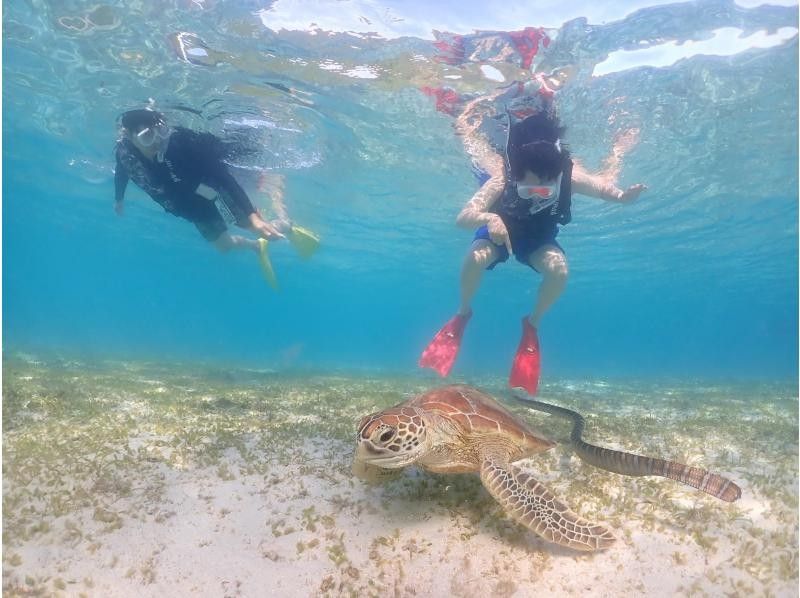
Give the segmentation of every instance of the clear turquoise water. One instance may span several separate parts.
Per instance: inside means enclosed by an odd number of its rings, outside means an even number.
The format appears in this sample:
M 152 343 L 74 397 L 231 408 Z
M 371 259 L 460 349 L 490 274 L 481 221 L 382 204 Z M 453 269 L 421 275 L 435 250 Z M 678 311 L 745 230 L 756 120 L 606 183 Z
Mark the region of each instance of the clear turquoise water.
M 75 3 L 13 3 L 4 12 L 3 330 L 6 349 L 76 352 L 88 356 L 224 359 L 246 364 L 281 367 L 413 370 L 422 346 L 457 307 L 458 270 L 472 233 L 454 227 L 454 217 L 475 187 L 466 158 L 447 118 L 410 81 L 409 55 L 434 52 L 429 40 L 370 40 L 268 31 L 252 13 L 254 6 L 222 2 L 197 11 L 176 3 L 157 16 L 153 8 L 110 5 L 95 14 Z M 564 91 L 560 104 L 574 153 L 595 168 L 622 126 L 640 126 L 641 141 L 624 160 L 621 183 L 645 182 L 650 189 L 639 203 L 625 208 L 578 197 L 573 220 L 559 235 L 571 263 L 570 287 L 541 327 L 546 375 L 693 376 L 795 379 L 797 375 L 797 36 L 776 48 L 748 50 L 729 57 L 697 56 L 665 68 L 645 67 L 579 81 Z M 252 255 L 218 256 L 186 222 L 171 217 L 131 186 L 126 217 L 116 218 L 112 209 L 112 151 L 117 113 L 153 98 L 178 123 L 219 132 L 246 117 L 269 121 L 279 128 L 257 130 L 266 152 L 251 163 L 287 176 L 287 203 L 295 220 L 321 233 L 324 248 L 311 262 L 301 263 L 287 246 L 274 249 L 274 262 L 284 290 L 275 294 L 264 284 Z M 700 38 L 721 26 L 736 26 L 747 32 L 798 25 L 793 8 L 734 9 L 702 4 L 655 8 L 604 26 L 563 27 L 564 48 L 586 73 L 610 52 L 640 40 Z M 538 280 L 527 270 L 511 263 L 486 277 L 455 374 L 504 373 L 517 345 L 519 318 L 530 308 Z M 165 39 L 176 30 L 194 31 L 232 58 L 212 68 L 178 62 Z M 287 62 L 297 56 L 311 65 L 327 59 L 382 67 L 379 79 L 359 79 Z M 78 34 L 64 28 L 64 17 L 87 15 L 106 25 Z M 268 81 L 300 89 L 303 102 L 268 85 Z M 168 108 L 178 104 L 203 112 L 201 116 Z
M 640 202 L 626 208 L 576 196 L 572 222 L 558 236 L 571 264 L 569 288 L 540 327 L 544 368 L 540 397 L 585 413 L 590 438 L 601 444 L 679 460 L 718 471 L 742 485 L 742 501 L 725 506 L 664 480 L 625 480 L 571 460 L 562 446 L 533 464 L 571 505 L 614 526 L 621 547 L 588 559 L 556 551 L 507 520 L 476 479 L 414 473 L 383 489 L 366 489 L 350 475 L 352 433 L 360 415 L 392 405 L 439 382 L 415 364 L 424 345 L 457 308 L 459 265 L 473 233 L 454 227 L 455 216 L 476 186 L 459 138 L 420 87 L 450 84 L 465 90 L 492 89 L 475 62 L 452 68 L 434 62 L 430 35 L 395 39 L 268 29 L 254 11 L 285 3 L 233 2 L 86 3 L 33 0 L 3 6 L 3 588 L 10 594 L 164 595 L 218 589 L 236 578 L 246 596 L 280 588 L 284 595 L 348 594 L 475 595 L 585 594 L 589 566 L 623 595 L 797 595 L 798 168 L 798 9 L 705 1 L 648 8 L 602 25 L 578 18 L 554 29 L 553 63 L 577 65 L 579 76 L 561 93 L 560 106 L 572 150 L 591 169 L 598 168 L 620 130 L 640 128 L 640 141 L 624 158 L 620 183 L 649 185 Z M 273 245 L 273 262 L 283 289 L 276 293 L 265 284 L 252 254 L 219 256 L 187 222 L 170 217 L 131 184 L 124 218 L 113 213 L 113 153 L 117 114 L 152 100 L 176 123 L 221 134 L 257 122 L 247 133 L 264 151 L 241 162 L 235 175 L 250 189 L 258 169 L 286 176 L 286 201 L 293 219 L 322 235 L 322 250 L 305 263 L 287 246 Z M 452 379 L 475 384 L 502 398 L 522 314 L 531 308 L 539 280 L 513 261 L 485 277 Z M 611 53 L 654 45 L 692 46 L 731 26 L 747 36 L 795 28 L 779 45 L 589 76 Z M 178 30 L 199 34 L 214 51 L 215 67 L 178 61 L 167 39 Z M 568 425 L 514 409 L 565 446 Z M 435 15 L 467 16 L 469 3 L 436 3 Z M 518 568 L 512 584 L 496 575 L 499 560 Z M 347 70 L 366 65 L 379 75 L 373 79 L 346 76 Z M 653 573 L 673 566 L 683 572 L 663 585 Z M 498 555 L 478 577 L 468 561 Z M 373 10 L 397 11 L 417 3 L 388 2 Z M 364 4 L 336 2 L 343 14 Z M 443 587 L 442 563 L 453 574 Z

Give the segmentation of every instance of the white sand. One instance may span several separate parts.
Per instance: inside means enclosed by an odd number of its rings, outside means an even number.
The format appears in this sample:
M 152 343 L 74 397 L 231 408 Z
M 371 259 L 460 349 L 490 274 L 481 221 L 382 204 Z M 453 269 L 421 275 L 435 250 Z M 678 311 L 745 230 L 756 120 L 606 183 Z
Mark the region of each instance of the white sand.
M 582 554 L 547 543 L 499 515 L 474 477 L 472 481 L 451 476 L 440 480 L 410 471 L 404 480 L 381 487 L 366 486 L 348 474 L 349 447 L 327 443 L 298 450 L 288 466 L 275 465 L 267 475 L 243 473 L 246 463 L 234 449 L 225 454 L 226 469 L 168 465 L 162 449 L 151 447 L 148 479 L 136 479 L 132 493 L 99 511 L 88 508 L 49 521 L 49 529 L 10 549 L 17 557 L 11 567 L 7 550 L 4 569 L 5 596 L 21 595 L 25 588 L 72 596 L 289 596 L 345 595 L 366 596 L 614 596 L 756 595 L 797 596 L 797 580 L 760 579 L 730 562 L 752 527 L 778 525 L 758 497 L 746 492 L 739 507 L 752 510 L 752 523 L 732 522 L 727 529 L 708 529 L 717 538 L 715 551 L 704 549 L 678 527 L 656 517 L 655 529 L 647 529 L 643 519 L 620 513 L 621 529 L 611 525 L 619 539 L 615 548 L 596 554 Z M 609 487 L 623 493 L 637 493 L 636 481 L 609 474 Z M 571 482 L 552 472 L 543 477 L 566 500 Z M 710 498 L 680 491 L 685 500 L 724 510 L 730 506 Z M 447 493 L 475 492 L 491 513 L 477 512 L 473 502 Z M 404 491 L 425 479 L 436 482 L 417 499 Z M 668 492 L 676 489 L 672 482 L 658 479 Z M 579 513 L 590 515 L 578 504 L 571 504 Z M 118 515 L 122 526 L 112 525 Z
M 520 464 L 583 517 L 606 525 L 619 539 L 612 549 L 592 554 L 580 553 L 546 542 L 507 518 L 474 475 L 437 476 L 410 469 L 398 480 L 372 487 L 354 478 L 350 470 L 355 425 L 363 415 L 428 388 L 424 381 L 321 377 L 302 379 L 243 374 L 195 376 L 181 368 L 60 366 L 52 369 L 33 362 L 3 363 L 3 596 L 43 595 L 118 597 L 161 596 L 475 596 L 480 598 L 510 596 L 798 596 L 798 477 L 796 396 L 767 389 L 736 389 L 639 386 L 600 389 L 554 385 L 545 388 L 552 403 L 574 405 L 588 415 L 588 440 L 608 446 L 708 467 L 742 485 L 742 498 L 732 505 L 666 479 L 622 477 L 586 465 L 563 444 Z M 562 443 L 571 428 L 566 420 L 520 410 L 519 416 Z

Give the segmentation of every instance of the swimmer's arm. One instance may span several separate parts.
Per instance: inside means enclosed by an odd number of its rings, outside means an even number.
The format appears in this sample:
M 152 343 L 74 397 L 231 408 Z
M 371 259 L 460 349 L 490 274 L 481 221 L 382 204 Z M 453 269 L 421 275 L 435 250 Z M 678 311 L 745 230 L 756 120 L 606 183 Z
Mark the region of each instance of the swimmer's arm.
M 117 162 L 115 170 L 115 212 L 121 216 L 123 209 L 123 203 L 125 191 L 129 180 L 129 176 L 127 171 L 123 164 L 117 158 Z
M 457 226 L 465 228 L 474 228 L 487 224 L 498 215 L 488 212 L 501 195 L 504 187 L 504 176 L 499 177 L 491 177 L 473 196 L 466 204 L 457 217 L 456 222 Z
M 462 139 L 466 153 L 484 170 L 494 176 L 491 168 L 493 164 L 484 164 L 498 154 L 479 130 L 485 118 L 489 117 L 495 110 L 494 102 L 499 92 L 494 93 L 478 97 L 467 103 L 463 110 L 458 116 L 454 125 L 456 132 Z
M 616 203 L 630 203 L 637 199 L 641 193 L 647 189 L 646 185 L 640 184 L 633 185 L 626 190 L 622 190 L 613 183 L 602 177 L 590 174 L 577 164 L 575 164 L 572 174 L 572 192 L 587 196 L 601 199 L 605 201 Z
M 271 173 L 264 173 L 259 177 L 258 186 L 259 191 L 270 196 L 274 216 L 279 220 L 286 223 L 291 223 L 284 200 L 285 179 L 283 175 Z
M 226 191 L 235 202 L 235 203 L 241 207 L 246 214 L 251 215 L 257 212 L 254 206 L 245 191 L 230 173 L 224 163 L 220 162 L 213 166 L 213 171 L 211 175 L 217 189 Z
M 504 93 L 505 88 L 502 88 L 475 98 L 469 101 L 457 118 L 455 126 L 458 134 L 463 135 L 470 129 L 477 127 L 483 119 L 496 110 L 495 103 L 497 97 Z

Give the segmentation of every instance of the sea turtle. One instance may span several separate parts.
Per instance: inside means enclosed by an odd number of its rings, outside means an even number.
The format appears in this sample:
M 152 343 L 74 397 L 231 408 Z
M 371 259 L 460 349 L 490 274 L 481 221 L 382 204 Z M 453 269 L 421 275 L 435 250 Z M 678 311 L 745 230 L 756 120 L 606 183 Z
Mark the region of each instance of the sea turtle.
M 485 488 L 513 518 L 547 540 L 578 550 L 590 551 L 603 549 L 612 545 L 616 539 L 606 527 L 585 520 L 573 512 L 543 485 L 515 463 L 552 447 L 554 443 L 536 432 L 487 394 L 466 385 L 451 385 L 432 390 L 389 409 L 363 418 L 359 425 L 353 471 L 359 477 L 372 480 L 392 477 L 407 465 L 416 464 L 433 473 L 478 472 Z M 733 482 L 704 470 L 668 461 L 593 446 L 582 441 L 583 417 L 572 411 L 536 401 L 524 401 L 534 408 L 572 418 L 574 425 L 572 439 L 579 457 L 596 466 L 625 475 L 657 475 L 671 478 L 700 489 L 726 501 L 737 500 L 741 491 Z

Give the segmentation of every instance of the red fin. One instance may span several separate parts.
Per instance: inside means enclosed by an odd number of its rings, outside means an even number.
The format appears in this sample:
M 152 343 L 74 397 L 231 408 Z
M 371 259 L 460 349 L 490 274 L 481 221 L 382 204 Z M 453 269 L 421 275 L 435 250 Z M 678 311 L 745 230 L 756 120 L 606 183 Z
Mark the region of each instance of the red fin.
M 522 320 L 523 332 L 512 367 L 509 379 L 509 387 L 514 388 L 523 388 L 532 396 L 536 395 L 540 374 L 540 354 L 538 337 L 536 330 L 530 323 L 527 317 Z
M 465 316 L 457 315 L 445 324 L 422 353 L 419 362 L 419 366 L 434 369 L 442 378 L 448 375 L 456 359 L 466 325 L 471 317 L 471 312 Z

